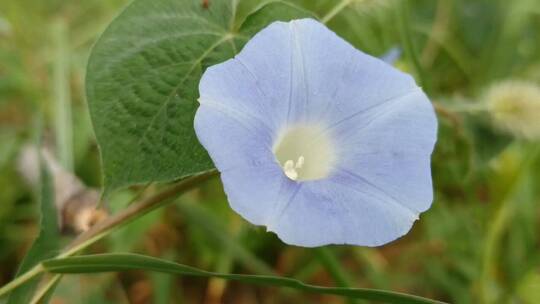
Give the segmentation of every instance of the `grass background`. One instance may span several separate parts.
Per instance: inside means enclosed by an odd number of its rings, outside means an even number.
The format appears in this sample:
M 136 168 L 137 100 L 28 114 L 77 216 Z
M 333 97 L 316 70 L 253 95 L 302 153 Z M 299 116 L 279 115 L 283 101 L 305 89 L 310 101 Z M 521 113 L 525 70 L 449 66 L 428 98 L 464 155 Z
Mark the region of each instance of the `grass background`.
M 484 91 L 501 80 L 520 79 L 540 83 L 540 6 L 537 0 L 421 0 L 399 1 L 351 0 L 349 5 L 328 22 L 329 27 L 360 49 L 378 56 L 397 46 L 404 51 L 396 66 L 413 73 L 435 103 L 439 119 L 439 140 L 433 158 L 435 201 L 433 206 L 404 238 L 379 248 L 332 246 L 320 249 L 306 249 L 284 245 L 272 234 L 248 224 L 230 210 L 218 179 L 214 179 L 165 208 L 154 212 L 116 232 L 91 248 L 89 252 L 140 252 L 214 271 L 285 275 L 316 284 L 391 289 L 456 303 L 540 303 L 540 148 L 537 142 L 512 137 L 493 126 L 488 112 L 468 111 L 459 106 L 482 104 Z M 84 80 L 85 66 L 91 46 L 106 26 L 128 1 L 122 0 L 63 1 L 59 0 L 1 0 L 0 5 L 0 286 L 10 280 L 37 232 L 38 211 L 35 194 L 22 180 L 15 167 L 20 146 L 32 139 L 37 116 L 43 118 L 46 135 L 57 141 L 57 154 L 88 186 L 99 187 L 101 180 L 99 155 L 84 99 Z M 346 303 L 344 299 L 222 281 L 178 277 L 133 271 L 116 274 L 65 276 L 57 288 L 51 303 Z M 325 0 L 295 0 L 298 4 L 324 17 L 340 2 Z M 116 193 L 108 204 L 113 211 L 120 210 L 142 189 L 134 187 Z M 144 194 L 156 191 L 157 186 L 149 186 Z M 63 241 L 68 242 L 74 236 L 66 235 Z

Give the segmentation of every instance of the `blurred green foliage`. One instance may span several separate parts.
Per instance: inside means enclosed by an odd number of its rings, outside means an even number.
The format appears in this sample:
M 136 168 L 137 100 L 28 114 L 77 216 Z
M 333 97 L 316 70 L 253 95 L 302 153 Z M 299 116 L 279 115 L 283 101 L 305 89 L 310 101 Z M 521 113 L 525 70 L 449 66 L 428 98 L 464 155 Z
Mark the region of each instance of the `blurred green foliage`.
M 200 189 L 182 197 L 178 202 L 130 224 L 91 248 L 90 252 L 132 251 L 157 256 L 213 271 L 280 274 L 317 284 L 383 288 L 415 294 L 455 303 L 540 303 L 540 297 L 540 154 L 538 143 L 519 140 L 502 133 L 492 126 L 488 113 L 457 110 L 461 104 L 482 104 L 482 93 L 491 85 L 505 79 L 524 79 L 540 83 L 540 6 L 537 0 L 409 0 L 351 0 L 349 5 L 330 20 L 327 25 L 358 48 L 378 57 L 393 47 L 403 48 L 404 56 L 396 63 L 399 68 L 414 73 L 428 91 L 438 110 L 439 140 L 433 158 L 433 171 L 436 196 L 433 206 L 404 238 L 379 248 L 332 246 L 321 254 L 312 250 L 283 245 L 274 235 L 249 225 L 229 208 L 218 179 L 208 182 Z M 15 167 L 19 148 L 31 139 L 34 119 L 42 115 L 45 119 L 45 132 L 55 139 L 66 130 L 59 130 L 57 99 L 66 95 L 73 118 L 62 122 L 63 128 L 70 128 L 74 173 L 90 186 L 100 187 L 101 176 L 98 152 L 84 99 L 84 77 L 86 61 L 93 42 L 127 1 L 123 0 L 66 1 L 58 0 L 2 0 L 0 8 L 0 286 L 12 279 L 25 253 L 37 234 L 38 206 L 35 192 L 22 181 Z M 308 302 L 343 303 L 341 298 L 303 294 L 295 291 L 250 286 L 213 279 L 180 278 L 132 271 L 118 274 L 63 277 L 53 298 L 54 303 L 300 303 Z M 115 193 L 108 203 L 112 211 L 120 210 L 143 189 L 145 194 L 156 191 L 159 186 L 135 187 Z M 324 18 L 340 2 L 333 0 L 294 0 L 297 4 Z M 241 0 L 240 15 L 246 15 L 260 0 Z

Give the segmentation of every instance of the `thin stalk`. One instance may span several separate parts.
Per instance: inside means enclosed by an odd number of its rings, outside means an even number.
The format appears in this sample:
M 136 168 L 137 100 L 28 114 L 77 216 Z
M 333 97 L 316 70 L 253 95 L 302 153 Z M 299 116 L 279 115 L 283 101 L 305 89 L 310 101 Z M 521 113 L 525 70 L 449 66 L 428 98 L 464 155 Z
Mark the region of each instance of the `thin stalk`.
M 516 192 L 518 187 L 530 171 L 532 167 L 532 162 L 535 161 L 540 153 L 540 145 L 536 145 L 531 147 L 517 171 L 497 208 L 494 219 L 491 223 L 488 229 L 486 239 L 484 243 L 482 263 L 482 268 L 480 280 L 480 291 L 481 303 L 488 303 L 492 302 L 489 291 L 491 279 L 495 272 L 494 265 L 498 257 L 498 247 L 503 236 L 514 214 L 517 203 L 512 199 Z
M 452 6 L 453 4 L 451 0 L 437 0 L 437 6 L 434 21 L 426 43 L 420 56 L 420 61 L 424 67 L 431 67 L 437 56 L 439 51 L 440 45 L 445 42 L 448 32 L 448 28 L 450 24 L 452 12 Z
M 415 70 L 417 76 L 422 87 L 429 93 L 429 85 L 428 80 L 418 58 L 418 53 L 415 47 L 410 27 L 410 21 L 408 0 L 399 0 L 399 5 L 396 6 L 396 12 L 398 23 L 399 32 L 401 43 L 406 55 L 411 62 Z
M 124 225 L 149 212 L 164 205 L 179 194 L 191 189 L 206 180 L 217 175 L 217 170 L 212 170 L 205 173 L 188 178 L 169 188 L 153 196 L 133 204 L 129 206 L 116 216 L 113 216 L 95 225 L 89 230 L 85 232 L 75 239 L 64 254 L 70 255 L 79 251 L 101 238 L 100 236 L 105 236 L 112 230 L 122 225 Z M 89 245 L 89 240 L 92 240 Z
M 44 268 L 40 263 L 32 268 L 28 271 L 17 277 L 13 280 L 2 287 L 0 289 L 0 298 L 3 296 L 7 295 L 10 291 L 22 285 L 35 277 L 43 272 L 44 272 Z
M 354 1 L 355 0 L 341 0 L 338 4 L 331 9 L 325 16 L 321 18 L 321 22 L 326 24 L 344 9 Z
M 192 189 L 201 183 L 217 175 L 217 170 L 213 170 L 188 178 L 153 196 L 131 205 L 119 213 L 112 216 L 97 224 L 87 231 L 80 235 L 60 254 L 55 258 L 64 258 L 75 254 L 101 239 L 120 227 L 146 214 L 151 211 L 163 206 L 168 203 L 173 201 L 172 199 L 185 192 Z M 42 265 L 38 264 L 31 269 L 4 286 L 0 288 L 0 298 L 4 296 L 12 290 L 25 283 L 45 271 Z
M 332 248 L 325 247 L 321 247 L 316 249 L 317 256 L 326 269 L 330 274 L 333 278 L 338 286 L 343 287 L 354 287 L 354 283 L 351 277 L 341 265 Z M 353 304 L 358 302 L 352 299 L 348 299 L 348 303 Z
M 305 265 L 304 265 L 294 273 L 291 276 L 295 279 L 302 281 L 307 281 L 316 273 L 320 270 L 322 266 L 321 265 L 317 260 L 310 257 L 310 258 Z
M 369 282 L 378 288 L 382 288 L 386 289 L 390 287 L 384 275 L 385 272 L 388 266 L 388 262 L 380 252 L 374 249 L 370 248 L 353 248 L 353 257 L 361 266 L 366 268 L 364 275 Z
M 477 113 L 488 112 L 489 108 L 487 104 L 481 103 L 459 103 L 457 104 L 448 104 L 444 105 L 445 108 L 453 112 L 458 113 Z
M 55 287 L 62 277 L 64 275 L 60 274 L 54 274 L 51 278 L 51 279 L 46 282 L 34 295 L 34 296 L 31 301 L 30 304 L 36 304 L 41 303 L 41 301 L 45 298 L 49 291 Z
M 221 225 L 216 224 L 216 221 L 214 217 L 202 208 L 192 202 L 179 202 L 176 206 L 180 209 L 185 219 L 201 226 L 200 230 L 206 233 L 225 250 L 231 251 L 234 258 L 249 269 L 260 274 L 274 274 L 274 271 L 264 262 L 255 256 L 248 250 L 237 242 L 235 238 L 226 233 L 226 228 Z
M 209 278 L 208 285 L 206 293 L 206 304 L 223 303 L 223 295 L 227 286 L 228 281 L 224 279 L 218 278 Z M 224 252 L 221 253 L 218 257 L 216 266 L 215 271 L 221 273 L 230 273 L 234 265 L 233 253 L 230 247 L 224 248 Z M 237 231 L 239 227 L 234 226 L 234 221 L 231 229 L 234 236 L 233 238 L 238 238 L 242 231 Z
M 54 25 L 52 29 L 53 40 L 55 47 L 55 51 L 52 72 L 53 87 L 52 89 L 53 95 L 52 95 L 54 107 L 55 125 L 54 124 L 57 156 L 60 162 L 65 169 L 71 172 L 73 171 L 73 136 L 72 132 L 73 126 L 72 122 L 71 97 L 69 82 L 69 49 L 67 40 L 67 26 L 63 20 L 59 19 Z

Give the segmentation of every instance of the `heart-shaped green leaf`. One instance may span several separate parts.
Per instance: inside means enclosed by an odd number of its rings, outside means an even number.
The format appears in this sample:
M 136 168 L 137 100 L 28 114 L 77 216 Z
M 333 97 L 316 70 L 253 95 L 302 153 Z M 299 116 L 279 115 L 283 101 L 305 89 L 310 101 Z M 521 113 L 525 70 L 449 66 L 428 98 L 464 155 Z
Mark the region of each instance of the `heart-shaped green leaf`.
M 134 0 L 110 25 L 93 48 L 87 71 L 87 96 L 93 124 L 101 152 L 106 192 L 121 187 L 139 183 L 169 181 L 211 169 L 213 165 L 206 152 L 198 142 L 193 129 L 193 118 L 197 107 L 198 83 L 205 68 L 233 57 L 255 31 L 276 20 L 287 20 L 309 16 L 307 12 L 281 1 L 272 2 L 258 9 L 246 19 L 246 27 L 237 25 L 236 14 L 237 0 L 212 0 L 207 7 L 199 0 Z

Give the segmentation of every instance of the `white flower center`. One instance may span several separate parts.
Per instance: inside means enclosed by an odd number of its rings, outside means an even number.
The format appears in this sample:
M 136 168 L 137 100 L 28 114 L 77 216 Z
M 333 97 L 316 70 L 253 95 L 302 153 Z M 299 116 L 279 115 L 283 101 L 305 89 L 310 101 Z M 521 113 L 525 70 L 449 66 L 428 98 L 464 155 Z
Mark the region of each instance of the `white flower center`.
M 289 128 L 278 137 L 272 149 L 277 160 L 282 167 L 285 175 L 292 180 L 298 181 L 313 180 L 321 179 L 327 177 L 331 170 L 335 160 L 335 151 L 331 141 L 327 134 L 324 133 L 324 129 L 316 125 L 300 125 Z

